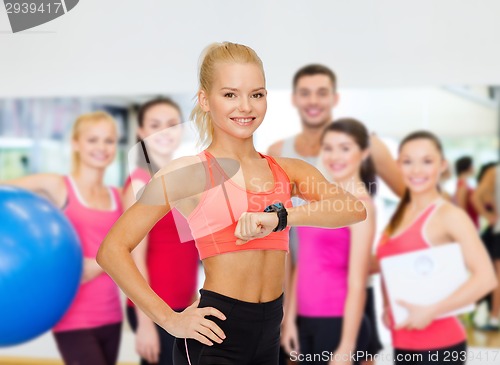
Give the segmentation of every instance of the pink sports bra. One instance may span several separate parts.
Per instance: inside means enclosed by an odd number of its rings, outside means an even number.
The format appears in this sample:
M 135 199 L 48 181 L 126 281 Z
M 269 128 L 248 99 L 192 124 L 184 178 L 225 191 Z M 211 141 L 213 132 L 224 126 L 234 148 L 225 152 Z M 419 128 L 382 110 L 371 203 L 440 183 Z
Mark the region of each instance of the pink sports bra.
M 236 245 L 236 238 L 234 234 L 238 219 L 243 212 L 263 212 L 268 205 L 278 202 L 283 203 L 286 208 L 292 207 L 291 198 L 291 185 L 288 176 L 273 158 L 259 153 L 261 157 L 266 159 L 273 175 L 274 181 L 274 186 L 270 191 L 256 192 L 248 191 L 233 182 L 226 174 L 214 156 L 207 151 L 203 151 L 199 154 L 207 174 L 207 184 L 198 205 L 187 218 L 201 259 L 225 253 L 248 250 L 281 250 L 288 251 L 288 235 L 289 227 L 280 232 L 274 232 L 265 237 L 252 240 L 242 245 Z

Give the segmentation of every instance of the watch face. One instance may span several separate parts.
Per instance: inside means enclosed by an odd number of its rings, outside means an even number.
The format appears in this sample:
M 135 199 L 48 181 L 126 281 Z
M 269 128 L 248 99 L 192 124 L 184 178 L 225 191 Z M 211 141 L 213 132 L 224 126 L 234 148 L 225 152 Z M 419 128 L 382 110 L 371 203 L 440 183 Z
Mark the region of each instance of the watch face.
M 279 203 L 275 203 L 265 208 L 264 212 L 277 212 L 283 209 L 284 207 L 282 203 L 278 202 Z

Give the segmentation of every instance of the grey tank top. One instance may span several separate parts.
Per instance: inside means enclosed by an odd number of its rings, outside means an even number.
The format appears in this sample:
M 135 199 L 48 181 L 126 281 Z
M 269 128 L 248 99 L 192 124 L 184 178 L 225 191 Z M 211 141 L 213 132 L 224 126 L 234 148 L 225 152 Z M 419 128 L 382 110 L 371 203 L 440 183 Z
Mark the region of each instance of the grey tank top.
M 304 161 L 316 167 L 318 161 L 318 157 L 312 156 L 308 156 L 306 157 L 298 154 L 295 150 L 295 136 L 291 136 L 293 137 L 288 138 L 283 141 L 283 147 L 281 150 L 281 156 L 291 158 L 296 158 Z M 294 196 L 292 199 L 292 204 L 295 206 L 305 204 L 305 201 L 301 199 Z
M 306 157 L 298 154 L 295 149 L 295 136 L 285 139 L 282 147 L 281 156 L 283 157 L 300 159 L 316 167 L 318 158 L 313 156 Z M 291 257 L 292 262 L 295 263 L 297 262 L 298 248 L 299 243 L 297 234 L 296 227 L 291 227 L 289 239 L 289 246 Z M 291 199 L 293 206 L 297 206 L 302 205 L 307 202 L 297 197 L 292 197 Z
M 316 166 L 318 157 L 314 156 L 303 156 L 298 154 L 295 149 L 295 136 L 292 136 L 292 137 L 285 139 L 283 145 L 282 149 L 281 156 L 291 158 L 301 159 L 301 160 L 305 161 L 314 166 Z
M 283 147 L 282 146 L 281 156 L 283 157 L 300 159 L 316 167 L 317 163 L 318 157 L 312 156 L 304 157 L 306 156 L 299 155 L 295 149 L 295 140 L 296 136 L 292 136 L 284 140 Z M 302 205 L 305 204 L 305 201 L 301 199 L 296 197 L 292 197 L 292 202 L 294 206 Z

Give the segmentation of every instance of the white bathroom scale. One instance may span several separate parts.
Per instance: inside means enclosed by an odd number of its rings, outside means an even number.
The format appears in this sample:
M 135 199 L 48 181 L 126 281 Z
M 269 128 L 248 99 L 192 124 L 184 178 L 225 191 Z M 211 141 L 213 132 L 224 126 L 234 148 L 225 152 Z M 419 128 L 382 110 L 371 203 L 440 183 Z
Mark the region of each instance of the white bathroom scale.
M 388 297 L 396 325 L 404 322 L 408 314 L 406 309 L 395 302 L 399 299 L 412 304 L 428 305 L 438 302 L 451 294 L 468 279 L 469 274 L 464 261 L 460 243 L 451 243 L 420 250 L 409 253 L 391 256 L 381 260 L 381 268 Z M 471 304 L 440 316 L 442 318 L 469 312 L 474 309 L 474 304 Z

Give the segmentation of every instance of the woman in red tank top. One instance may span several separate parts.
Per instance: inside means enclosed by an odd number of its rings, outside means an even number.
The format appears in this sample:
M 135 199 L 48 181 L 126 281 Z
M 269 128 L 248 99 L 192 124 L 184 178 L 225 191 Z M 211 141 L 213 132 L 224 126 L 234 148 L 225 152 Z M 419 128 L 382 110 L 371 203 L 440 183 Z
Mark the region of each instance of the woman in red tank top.
M 194 241 L 185 237 L 187 224 L 183 218 L 169 213 L 158 222 L 144 239 L 132 252 L 136 265 L 157 295 L 176 311 L 182 311 L 192 303 L 196 295 L 196 289 L 199 260 Z M 144 103 L 139 110 L 137 135 L 139 140 L 136 167 L 125 182 L 123 194 L 125 208 L 129 208 L 136 201 L 136 197 L 156 172 L 170 161 L 182 138 L 182 119 L 180 107 L 170 98 L 157 98 Z M 128 299 L 126 311 L 129 322 L 136 335 L 136 349 L 141 358 L 141 365 L 155 364 L 172 365 L 172 351 L 175 338 L 151 320 L 147 315 L 137 308 Z M 178 234 L 178 228 L 183 231 Z
M 474 190 L 469 185 L 467 179 L 473 175 L 474 171 L 472 158 L 468 156 L 464 156 L 455 161 L 455 170 L 457 178 L 456 191 L 455 190 L 454 200 L 457 205 L 466 211 L 469 216 L 475 225 L 478 230 L 479 228 L 479 216 L 472 202 L 472 197 Z
M 106 113 L 97 111 L 79 116 L 73 126 L 71 139 L 72 147 L 72 172 L 67 176 L 56 174 L 37 174 L 6 182 L 32 191 L 45 197 L 62 210 L 73 226 L 79 237 L 84 257 L 83 273 L 80 287 L 70 307 L 60 321 L 53 329 L 54 337 L 65 364 L 113 365 L 117 362 L 121 333 L 122 311 L 118 287 L 106 273 L 100 268 L 95 259 L 100 243 L 122 212 L 121 197 L 118 189 L 109 187 L 104 184 L 104 177 L 108 166 L 114 161 L 117 149 L 118 131 L 113 117 Z
M 441 144 L 437 137 L 428 132 L 422 131 L 410 134 L 400 144 L 398 161 L 407 189 L 405 195 L 383 235 L 377 250 L 377 258 L 380 260 L 387 257 L 455 242 L 460 244 L 470 276 L 468 280 L 450 296 L 432 305 L 425 306 L 408 303 L 401 303 L 409 312 L 407 319 L 397 326 L 393 325 L 391 311 L 384 291 L 384 321 L 391 331 L 396 364 L 464 364 L 466 359 L 466 337 L 464 329 L 456 317 L 452 316 L 438 319 L 444 314 L 474 302 L 497 285 L 491 264 L 473 223 L 464 211 L 443 199 L 438 188 L 439 177 L 446 167 Z
M 267 109 L 265 80 L 262 62 L 255 52 L 247 46 L 226 42 L 210 45 L 203 54 L 199 73 L 200 81 L 197 103 L 192 115 L 199 132 L 201 144 L 209 146 L 199 154 L 174 160 L 162 169 L 148 185 L 138 201 L 125 212 L 102 243 L 97 260 L 139 308 L 168 332 L 177 337 L 174 349 L 174 364 L 250 364 L 273 365 L 278 363 L 280 329 L 283 313 L 283 290 L 289 226 L 305 225 L 333 228 L 359 222 L 367 216 L 361 201 L 334 184 L 329 183 L 317 169 L 305 162 L 299 160 L 266 156 L 255 150 L 253 134 L 263 120 Z M 188 221 L 203 263 L 205 278 L 200 299 L 180 313 L 174 311 L 152 291 L 134 263 L 130 254 L 157 221 L 172 209 L 176 208 Z M 298 196 L 310 203 L 297 207 L 291 207 L 291 196 Z

